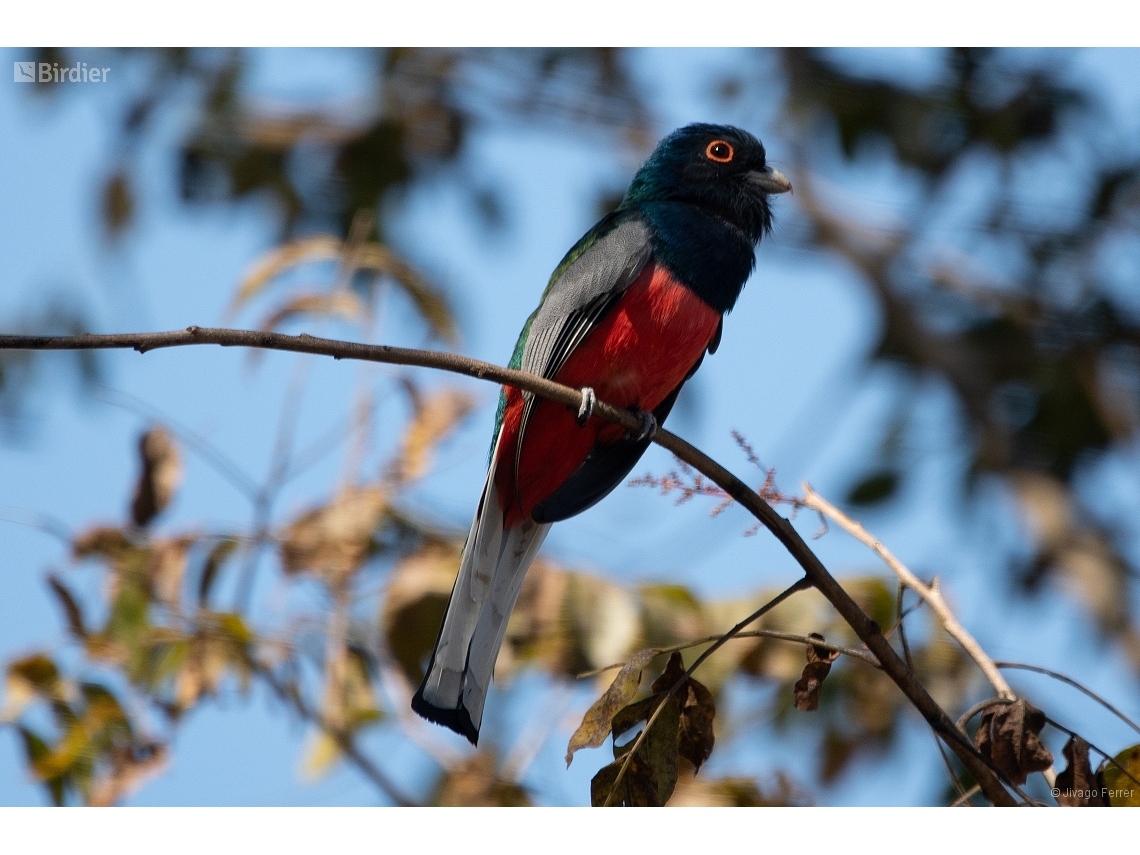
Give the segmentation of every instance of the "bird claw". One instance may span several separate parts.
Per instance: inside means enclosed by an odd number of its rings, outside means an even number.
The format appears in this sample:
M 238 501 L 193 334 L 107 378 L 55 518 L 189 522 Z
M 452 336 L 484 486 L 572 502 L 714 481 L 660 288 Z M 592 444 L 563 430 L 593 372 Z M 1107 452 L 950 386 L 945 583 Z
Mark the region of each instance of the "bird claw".
M 580 427 L 584 426 L 592 414 L 597 401 L 596 395 L 594 391 L 591 387 L 586 386 L 581 388 L 582 400 L 576 418 L 577 423 Z
M 628 434 L 635 442 L 640 442 L 650 438 L 650 440 L 656 435 L 658 428 L 658 423 L 653 413 L 646 411 L 635 411 L 635 415 L 640 419 L 641 427 L 635 436 L 632 431 Z

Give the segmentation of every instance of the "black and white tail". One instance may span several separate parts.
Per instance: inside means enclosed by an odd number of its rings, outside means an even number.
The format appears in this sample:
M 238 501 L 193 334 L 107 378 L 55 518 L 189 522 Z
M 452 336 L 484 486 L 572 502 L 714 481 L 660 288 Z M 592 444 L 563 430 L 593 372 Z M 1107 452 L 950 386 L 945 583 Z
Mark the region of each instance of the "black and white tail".
M 425 679 L 412 700 L 412 709 L 425 718 L 449 728 L 477 744 L 483 710 L 497 655 L 505 636 L 508 620 L 521 590 L 523 580 L 551 525 L 526 521 L 504 532 L 503 512 L 494 483 L 498 452 L 496 448 L 483 494 L 464 549 L 459 570 Z

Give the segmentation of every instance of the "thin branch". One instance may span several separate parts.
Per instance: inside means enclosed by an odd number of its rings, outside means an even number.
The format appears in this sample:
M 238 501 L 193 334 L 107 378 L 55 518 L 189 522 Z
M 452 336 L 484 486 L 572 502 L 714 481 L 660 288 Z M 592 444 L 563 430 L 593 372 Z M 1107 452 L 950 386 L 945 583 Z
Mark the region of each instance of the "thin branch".
M 1012 698 L 991 698 L 978 702 L 961 715 L 957 721 L 958 728 L 963 729 L 974 716 L 988 707 L 999 704 L 1010 704 L 1016 701 Z
M 965 806 L 969 807 L 974 805 L 970 804 L 969 800 L 980 791 L 980 787 L 976 784 L 956 799 L 950 806 L 953 807 Z
M 281 682 L 271 670 L 253 662 L 254 671 L 261 676 L 280 698 L 290 704 L 302 718 L 315 724 L 334 740 L 347 758 L 396 804 L 402 807 L 418 806 L 418 803 L 409 797 L 366 755 L 358 747 L 351 733 L 334 726 L 307 704 L 296 689 Z
M 1065 683 L 1077 689 L 1104 707 L 1123 721 L 1140 734 L 1140 726 L 1125 714 L 1095 692 L 1070 677 L 1043 667 L 1022 663 L 1003 661 L 995 661 L 994 664 L 999 668 L 1025 670 L 1043 674 Z
M 900 579 L 897 586 L 896 611 L 895 627 L 898 631 L 899 639 L 907 665 L 914 671 L 914 665 L 910 648 L 905 629 L 905 618 L 910 611 L 903 608 L 907 588 Z M 960 800 L 965 797 L 965 791 L 954 770 L 944 746 L 935 733 L 930 732 L 937 748 L 945 769 Z
M 803 486 L 805 493 L 804 504 L 833 520 L 852 536 L 867 546 L 878 555 L 898 577 L 903 584 L 912 589 L 934 610 L 946 632 L 954 638 L 979 667 L 993 686 L 999 697 L 1013 699 L 1015 695 L 992 660 L 975 640 L 956 619 L 940 593 L 937 576 L 929 586 L 921 581 L 878 540 L 859 524 L 820 496 L 805 482 Z
M 996 805 L 1011 806 L 1017 803 L 1001 784 L 996 769 L 973 746 L 885 639 L 879 626 L 860 607 L 829 572 L 788 520 L 778 514 L 762 497 L 710 457 L 667 430 L 660 429 L 652 440 L 714 481 L 764 525 L 800 564 L 810 582 L 832 605 L 880 663 L 885 672 L 979 782 L 987 798 Z M 306 353 L 439 369 L 511 386 L 577 410 L 583 397 L 578 390 L 523 372 L 453 354 L 380 345 L 367 345 L 317 338 L 307 335 L 291 336 L 278 333 L 192 327 L 185 330 L 154 333 L 68 336 L 0 336 L 0 349 L 51 350 L 130 348 L 140 352 L 173 346 L 200 345 L 242 346 Z M 599 401 L 593 415 L 634 432 L 642 427 L 638 418 L 632 413 Z
M 839 653 L 858 660 L 876 669 L 881 669 L 879 663 L 868 652 L 845 647 L 803 635 L 772 630 L 750 630 L 736 633 L 733 639 L 754 638 L 767 638 L 795 643 L 805 647 L 811 646 Z M 655 655 L 659 655 L 677 652 L 720 640 L 724 635 L 716 634 L 667 647 L 655 648 Z M 575 679 L 583 679 L 599 675 L 611 670 L 623 667 L 627 662 L 618 662 L 599 668 L 577 674 Z
M 1115 767 L 1126 776 L 1134 783 L 1140 786 L 1140 778 L 1138 778 L 1123 765 L 1116 760 L 1113 756 L 1095 745 L 1076 732 L 1064 726 L 1046 715 L 1045 718 L 1048 724 L 1074 738 L 1078 738 L 1083 740 L 1087 744 L 1089 748 L 1101 755 L 1109 764 Z
M 609 806 L 630 765 L 633 758 L 669 699 L 673 697 L 702 663 L 714 652 L 734 637 L 748 625 L 758 619 L 794 594 L 811 587 L 809 579 L 805 576 L 790 586 L 738 623 L 701 654 L 675 683 L 661 700 L 630 748 L 609 792 L 603 806 Z
M 49 514 L 30 512 L 20 508 L 6 505 L 0 505 L 0 520 L 28 527 L 42 532 L 60 540 L 66 545 L 70 546 L 72 539 L 72 533 L 65 523 Z
M 196 451 L 208 465 L 251 500 L 257 496 L 258 488 L 253 479 L 236 463 L 195 430 L 181 424 L 158 408 L 127 392 L 100 384 L 95 386 L 95 397 L 103 402 L 166 425 L 192 450 Z

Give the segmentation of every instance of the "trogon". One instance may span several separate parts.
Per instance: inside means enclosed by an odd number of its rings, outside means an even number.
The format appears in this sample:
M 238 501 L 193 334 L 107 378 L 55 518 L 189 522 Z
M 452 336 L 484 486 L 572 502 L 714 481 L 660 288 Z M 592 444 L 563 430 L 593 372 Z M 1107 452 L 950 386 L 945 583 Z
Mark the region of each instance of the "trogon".
M 495 661 L 526 572 L 551 526 L 596 504 L 623 480 L 645 451 L 658 425 L 666 419 L 683 384 L 720 342 L 723 316 L 732 309 L 754 266 L 754 247 L 771 228 L 770 195 L 791 191 L 789 179 L 766 163 L 765 149 L 753 135 L 734 127 L 693 123 L 666 136 L 635 175 L 620 207 L 604 217 L 573 246 L 554 271 L 536 309 L 521 332 L 509 365 L 582 390 L 582 406 L 577 412 L 510 387 L 501 393 L 487 478 L 462 555 L 460 567 L 426 675 L 411 704 L 415 712 L 476 742 Z M 596 399 L 637 413 L 644 427 L 635 436 L 590 414 Z

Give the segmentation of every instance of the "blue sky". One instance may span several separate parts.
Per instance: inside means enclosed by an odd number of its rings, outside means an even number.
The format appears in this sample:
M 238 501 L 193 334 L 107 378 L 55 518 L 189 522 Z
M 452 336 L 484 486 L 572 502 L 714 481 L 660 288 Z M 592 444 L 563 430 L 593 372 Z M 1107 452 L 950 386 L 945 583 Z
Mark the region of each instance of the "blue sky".
M 99 331 L 157 330 L 220 324 L 234 288 L 249 264 L 274 243 L 274 223 L 256 201 L 229 208 L 188 209 L 178 201 L 172 159 L 187 113 L 170 108 L 137 156 L 138 220 L 122 247 L 106 246 L 97 221 L 99 181 L 115 154 L 109 133 L 124 102 L 123 83 L 67 88 L 53 99 L 39 99 L 16 83 L 0 84 L 0 318 L 7 322 L 55 292 L 87 310 Z M 824 495 L 841 496 L 866 465 L 857 453 L 870 447 L 895 385 L 885 368 L 865 376 L 860 361 L 875 340 L 877 320 L 872 300 L 847 270 L 782 243 L 780 224 L 758 252 L 757 270 L 726 325 L 723 346 L 704 366 L 669 426 L 741 473 L 747 469 L 729 431 L 742 430 L 788 490 L 808 478 Z M 503 364 L 553 265 L 592 222 L 596 190 L 621 186 L 636 166 L 599 139 L 510 127 L 473 135 L 460 168 L 506 189 L 508 229 L 492 236 L 476 223 L 453 175 L 443 174 L 401 202 L 393 242 L 457 296 L 465 354 Z M 5 657 L 66 643 L 62 620 L 43 580 L 49 567 L 71 572 L 60 542 L 25 523 L 45 513 L 75 530 L 124 512 L 136 474 L 135 441 L 148 422 L 134 412 L 69 394 L 42 394 L 32 401 L 32 430 L 23 440 L 0 444 L 0 653 Z M 865 521 L 908 565 L 939 573 L 960 617 L 994 655 L 1079 670 L 1082 679 L 1134 710 L 1140 698 L 1121 696 L 1112 674 L 1122 663 L 1072 634 L 1076 614 L 1061 600 L 1014 604 L 985 595 L 995 567 L 979 544 L 1019 537 L 1007 503 L 997 492 L 971 510 L 958 506 L 953 482 L 962 455 L 949 428 L 955 415 L 945 390 L 929 389 L 919 414 L 930 444 L 892 512 L 870 513 Z M 774 540 L 738 537 L 749 522 L 736 508 L 713 520 L 698 503 L 679 508 L 648 490 L 619 489 L 599 507 L 553 529 L 545 549 L 559 559 L 625 581 L 676 581 L 705 596 L 726 597 L 793 580 L 795 566 Z M 247 699 L 231 693 L 191 714 L 179 733 L 170 771 L 138 792 L 131 804 L 375 804 L 374 790 L 350 771 L 341 770 L 315 785 L 302 781 L 296 769 L 306 730 L 256 691 Z M 106 353 L 104 382 L 209 439 L 257 479 L 266 473 L 277 413 L 295 358 L 269 353 L 254 369 L 238 351 L 186 348 L 148 354 Z M 636 55 L 636 73 L 649 84 L 660 131 L 699 120 L 741 123 L 762 135 L 777 166 L 783 154 L 772 102 L 760 93 L 745 115 L 718 107 L 707 88 L 712 73 L 743 61 L 740 52 L 654 49 Z M 250 95 L 295 103 L 343 102 L 362 92 L 363 59 L 352 51 L 255 51 Z M 460 383 L 480 397 L 480 409 L 441 454 L 438 473 L 423 484 L 416 499 L 437 518 L 465 529 L 482 482 L 496 390 L 471 382 L 433 377 L 432 382 Z M 247 524 L 247 501 L 199 457 L 188 453 L 183 488 L 160 528 Z M 1140 131 L 1140 51 L 1089 51 L 1078 56 L 1073 74 L 1094 81 L 1113 111 Z M 314 359 L 300 422 L 301 445 L 347 414 L 355 385 L 369 368 Z M 930 771 L 895 764 L 871 773 L 859 766 L 827 798 L 836 803 L 874 802 L 895 786 L 901 803 L 932 798 Z M 585 803 L 596 759 L 583 756 L 564 774 L 558 761 L 566 740 L 559 732 L 534 766 L 553 802 Z M 765 738 L 732 756 L 714 756 L 715 773 L 808 769 L 790 746 Z M 44 795 L 27 777 L 14 733 L 0 728 L 0 805 L 41 804 Z M 906 210 L 907 188 L 897 175 L 869 170 L 841 188 L 865 206 L 888 215 Z M 334 483 L 342 460 L 334 454 L 287 488 L 278 507 L 279 520 L 306 506 Z M 423 788 L 432 772 L 404 742 L 380 737 L 370 745 L 410 788 Z M 820 557 L 841 576 L 876 567 L 859 545 L 834 533 L 817 544 Z M 394 299 L 386 310 L 382 338 L 393 343 L 421 344 L 424 334 L 406 306 Z M 887 61 L 902 77 L 935 73 L 932 53 L 904 50 Z M 673 466 L 669 455 L 654 446 L 636 470 L 661 473 Z M 381 428 L 390 434 L 405 413 L 397 399 L 381 404 Z M 913 727 L 903 737 L 914 750 L 929 751 L 929 735 Z M 1072 696 L 1033 682 L 1040 694 L 1083 710 Z M 882 68 L 883 55 L 859 50 L 851 60 Z M 113 74 L 130 75 L 129 65 L 112 58 Z M 835 426 L 823 433 L 806 429 L 821 420 Z M 1105 722 L 1108 740 L 1127 738 Z M 22 59 L 21 51 L 3 51 L 3 61 Z

